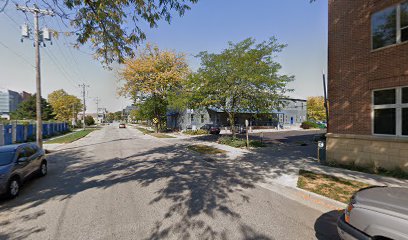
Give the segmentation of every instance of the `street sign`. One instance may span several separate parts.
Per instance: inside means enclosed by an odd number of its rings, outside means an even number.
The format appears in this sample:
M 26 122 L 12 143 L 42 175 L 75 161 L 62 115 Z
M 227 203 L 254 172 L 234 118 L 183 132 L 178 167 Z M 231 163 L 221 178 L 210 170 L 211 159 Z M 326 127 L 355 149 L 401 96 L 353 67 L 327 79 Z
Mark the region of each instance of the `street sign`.
M 159 120 L 156 118 L 154 118 L 153 121 L 155 124 L 159 123 Z

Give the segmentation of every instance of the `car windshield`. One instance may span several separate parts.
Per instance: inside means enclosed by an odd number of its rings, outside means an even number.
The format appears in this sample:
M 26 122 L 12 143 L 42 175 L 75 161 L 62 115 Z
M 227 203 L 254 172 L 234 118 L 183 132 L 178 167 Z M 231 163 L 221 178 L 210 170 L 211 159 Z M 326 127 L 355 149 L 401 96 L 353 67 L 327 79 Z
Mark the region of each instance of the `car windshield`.
M 14 156 L 14 152 L 0 152 L 0 166 L 2 166 L 10 164 L 12 161 Z

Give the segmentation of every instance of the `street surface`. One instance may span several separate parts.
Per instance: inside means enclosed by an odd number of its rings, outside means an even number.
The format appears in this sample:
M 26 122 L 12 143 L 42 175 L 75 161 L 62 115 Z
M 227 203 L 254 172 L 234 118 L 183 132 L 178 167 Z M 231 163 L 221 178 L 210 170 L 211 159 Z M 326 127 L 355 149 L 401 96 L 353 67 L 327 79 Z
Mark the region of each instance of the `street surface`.
M 177 139 L 159 139 L 143 134 L 133 128 L 119 129 L 115 124 L 92 133 L 85 138 L 66 146 L 63 150 L 49 155 L 49 173 L 46 177 L 28 182 L 17 199 L 0 201 L 0 239 L 93 239 L 261 239 L 337 239 L 334 219 L 331 213 L 325 213 L 290 199 L 279 193 L 263 188 L 255 183 L 263 181 L 260 169 L 244 167 L 237 162 L 227 160 L 214 162 L 186 149 L 186 144 Z

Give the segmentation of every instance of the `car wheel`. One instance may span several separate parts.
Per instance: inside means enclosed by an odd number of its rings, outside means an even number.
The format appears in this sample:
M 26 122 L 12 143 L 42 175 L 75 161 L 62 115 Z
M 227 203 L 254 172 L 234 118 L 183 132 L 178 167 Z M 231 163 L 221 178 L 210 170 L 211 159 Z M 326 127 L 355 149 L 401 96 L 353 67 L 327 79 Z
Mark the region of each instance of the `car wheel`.
M 47 163 L 46 161 L 42 161 L 41 166 L 40 164 L 40 168 L 38 172 L 40 177 L 47 175 L 48 170 L 47 167 Z
M 17 197 L 20 191 L 21 185 L 19 179 L 16 177 L 15 177 L 11 179 L 8 184 L 8 190 L 7 194 L 10 199 Z

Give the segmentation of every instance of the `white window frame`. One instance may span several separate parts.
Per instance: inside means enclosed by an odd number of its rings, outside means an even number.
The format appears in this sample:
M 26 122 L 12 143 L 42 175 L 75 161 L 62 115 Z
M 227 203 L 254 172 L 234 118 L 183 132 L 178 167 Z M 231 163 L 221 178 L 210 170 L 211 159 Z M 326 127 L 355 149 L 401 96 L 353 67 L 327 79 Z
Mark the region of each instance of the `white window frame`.
M 371 35 L 371 50 L 374 51 L 380 50 L 386 48 L 398 45 L 405 43 L 408 43 L 408 41 L 406 41 L 402 42 L 401 39 L 402 34 L 402 30 L 408 28 L 408 26 L 403 28 L 401 28 L 401 4 L 408 2 L 408 1 L 403 1 L 403 2 L 396 4 L 381 10 L 375 12 L 371 14 L 370 19 L 370 25 L 371 31 L 370 29 Z M 372 24 L 373 22 L 373 15 L 380 12 L 384 11 L 392 8 L 396 8 L 396 43 L 374 49 L 373 32 Z
M 386 88 L 380 89 L 376 89 L 372 91 L 372 106 L 371 117 L 372 135 L 383 136 L 391 136 L 395 137 L 408 138 L 408 135 L 402 135 L 402 109 L 404 108 L 408 108 L 408 103 L 402 103 L 402 90 L 403 88 L 407 88 L 408 86 L 402 86 L 400 87 Z M 395 135 L 389 134 L 379 134 L 374 132 L 375 128 L 374 127 L 375 121 L 374 116 L 375 118 L 375 110 L 378 109 L 391 109 L 396 109 L 396 133 Z M 396 100 L 395 104 L 391 104 L 377 105 L 374 104 L 374 93 L 380 91 L 386 90 L 390 90 L 395 88 L 396 92 Z

